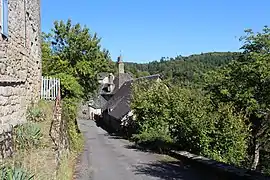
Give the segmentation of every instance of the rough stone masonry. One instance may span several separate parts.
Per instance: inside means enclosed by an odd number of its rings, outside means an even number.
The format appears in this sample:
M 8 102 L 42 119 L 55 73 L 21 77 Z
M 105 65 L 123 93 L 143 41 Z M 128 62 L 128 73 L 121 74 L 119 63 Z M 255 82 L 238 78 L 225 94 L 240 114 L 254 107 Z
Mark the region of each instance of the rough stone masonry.
M 1 33 L 0 38 L 0 135 L 3 131 L 7 131 L 11 125 L 16 125 L 26 121 L 26 114 L 27 108 L 32 102 L 36 102 L 38 100 L 40 92 L 41 74 L 41 39 L 40 16 L 40 0 L 8 0 L 8 36 L 6 36 Z M 2 32 L 3 25 L 2 16 L 4 16 L 3 9 L 3 1 L 7 0 L 0 0 L 0 32 Z

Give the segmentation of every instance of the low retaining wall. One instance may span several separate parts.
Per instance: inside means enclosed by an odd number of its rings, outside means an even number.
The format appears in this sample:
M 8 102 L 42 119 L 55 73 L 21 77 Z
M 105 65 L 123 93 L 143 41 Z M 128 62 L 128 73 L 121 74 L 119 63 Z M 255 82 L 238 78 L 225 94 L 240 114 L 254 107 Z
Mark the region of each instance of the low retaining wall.
M 13 137 L 12 139 L 13 132 L 13 128 L 10 126 L 4 126 L 0 127 L 0 161 L 5 158 L 8 157 L 12 156 L 13 152 Z
M 62 112 L 61 101 L 61 97 L 59 96 L 57 96 L 55 103 L 53 114 L 53 120 L 52 118 L 49 134 L 54 144 L 56 152 L 56 161 L 58 168 L 60 165 L 61 161 L 64 154 L 69 152 L 70 145 L 69 147 L 69 145 L 68 128 L 66 119 L 62 118 Z M 58 94 L 60 95 L 60 88 Z
M 200 165 L 201 168 L 202 164 L 205 168 L 205 170 L 210 170 L 216 173 L 218 177 L 218 179 L 227 180 L 235 179 L 238 180 L 270 180 L 270 177 L 265 176 L 259 172 L 253 171 L 246 169 L 240 168 L 230 165 L 223 163 L 218 162 L 201 156 L 195 155 L 185 151 L 171 151 L 170 154 L 173 157 L 182 160 L 188 160 L 191 164 Z

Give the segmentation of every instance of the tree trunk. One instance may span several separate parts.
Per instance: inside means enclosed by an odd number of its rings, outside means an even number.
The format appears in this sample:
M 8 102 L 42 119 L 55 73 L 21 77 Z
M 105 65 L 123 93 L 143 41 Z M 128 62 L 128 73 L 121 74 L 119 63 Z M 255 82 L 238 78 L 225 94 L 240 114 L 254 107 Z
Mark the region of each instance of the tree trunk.
M 254 170 L 256 170 L 257 166 L 259 162 L 260 150 L 260 145 L 255 139 L 255 143 L 254 156 L 251 169 Z

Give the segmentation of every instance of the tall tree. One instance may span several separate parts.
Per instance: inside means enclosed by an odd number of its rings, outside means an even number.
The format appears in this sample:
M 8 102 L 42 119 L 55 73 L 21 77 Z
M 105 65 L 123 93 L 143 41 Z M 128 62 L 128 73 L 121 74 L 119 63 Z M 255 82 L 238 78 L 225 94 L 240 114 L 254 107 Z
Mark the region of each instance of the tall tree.
M 97 74 L 100 72 L 110 72 L 112 68 L 112 62 L 108 51 L 101 48 L 100 42 L 101 40 L 96 33 L 91 34 L 89 29 L 78 24 L 73 25 L 70 19 L 66 23 L 63 21 L 57 21 L 54 23 L 54 27 L 49 34 L 44 34 L 43 49 L 43 62 L 45 66 L 43 67 L 44 74 L 55 75 L 60 75 L 61 80 L 68 80 L 64 74 L 68 74 L 69 77 L 73 77 L 73 82 L 77 81 L 81 87 L 83 94 L 84 98 L 87 98 L 90 94 L 94 92 L 98 85 L 97 78 Z M 69 82 L 64 84 L 70 84 Z
M 231 102 L 236 106 L 238 111 L 244 111 L 249 120 L 252 128 L 252 142 L 251 144 L 253 148 L 253 161 L 251 167 L 252 169 L 256 169 L 259 161 L 260 150 L 267 147 L 269 143 L 270 131 L 270 58 L 270 29 L 266 26 L 261 33 L 255 33 L 251 30 L 246 31 L 247 35 L 241 38 L 244 43 L 242 48 L 244 51 L 238 60 L 231 63 L 226 67 L 214 72 L 208 74 L 208 84 L 206 88 L 212 95 L 214 101 Z

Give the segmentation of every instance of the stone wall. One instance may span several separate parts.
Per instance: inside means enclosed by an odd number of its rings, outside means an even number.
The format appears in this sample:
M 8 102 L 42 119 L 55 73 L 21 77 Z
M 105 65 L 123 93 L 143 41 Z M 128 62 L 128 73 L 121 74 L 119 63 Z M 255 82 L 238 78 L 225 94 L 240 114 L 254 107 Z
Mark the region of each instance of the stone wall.
M 13 132 L 13 128 L 11 126 L 7 126 L 9 127 L 6 127 L 4 131 L 0 131 L 0 162 L 1 164 L 1 159 L 12 156 L 13 152 L 14 154 L 13 147 L 14 147 L 13 144 L 13 140 L 12 136 Z
M 167 153 L 173 157 L 182 161 L 183 162 L 187 162 L 194 167 L 201 170 L 205 172 L 211 172 L 211 174 L 215 175 L 217 180 L 269 180 L 270 178 L 270 177 L 262 174 L 262 173 L 256 171 L 248 170 L 250 169 L 245 169 L 231 165 L 219 162 L 197 155 L 184 151 L 171 151 Z
M 9 0 L 8 29 L 8 38 L 0 34 L 0 124 L 0 132 L 8 125 L 15 125 L 26 121 L 26 111 L 31 102 L 36 102 L 38 99 L 40 94 L 41 72 L 41 41 L 40 18 L 40 0 Z M 1 29 L 1 22 L 2 18 L 0 13 L 0 31 Z M 2 8 L 0 2 L 0 11 Z

